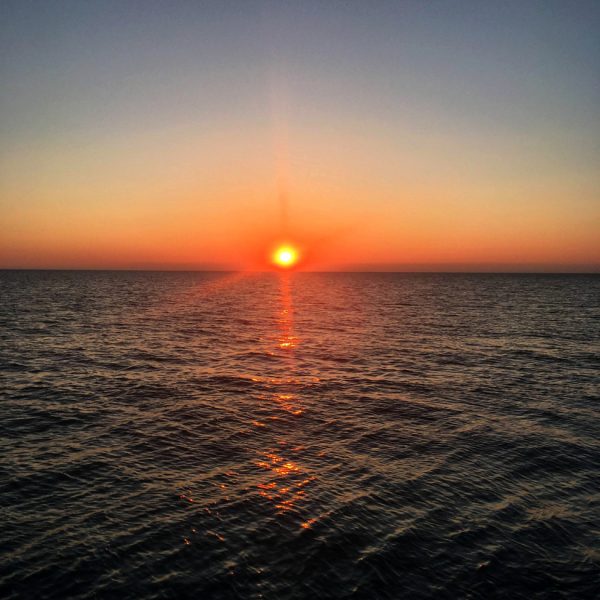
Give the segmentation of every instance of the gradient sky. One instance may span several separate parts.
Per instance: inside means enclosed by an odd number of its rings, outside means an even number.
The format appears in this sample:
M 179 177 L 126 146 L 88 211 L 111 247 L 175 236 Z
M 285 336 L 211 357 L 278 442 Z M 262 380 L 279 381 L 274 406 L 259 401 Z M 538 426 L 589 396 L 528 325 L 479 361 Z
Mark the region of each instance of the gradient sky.
M 351 2 L 172 2 L 37 2 L 2 0 L 0 12 L 0 267 L 81 268 L 260 268 L 268 246 L 284 236 L 298 242 L 306 251 L 306 268 L 569 270 L 600 270 L 600 3 L 578 1 L 458 2 Z

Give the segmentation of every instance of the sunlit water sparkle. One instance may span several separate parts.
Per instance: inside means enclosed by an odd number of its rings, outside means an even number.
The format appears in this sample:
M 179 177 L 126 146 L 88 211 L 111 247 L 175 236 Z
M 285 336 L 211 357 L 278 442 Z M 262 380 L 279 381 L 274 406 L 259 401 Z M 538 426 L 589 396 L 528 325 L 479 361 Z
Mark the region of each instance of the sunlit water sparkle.
M 203 598 L 217 599 L 408 598 L 594 598 L 600 588 L 600 439 L 598 358 L 600 278 L 593 276 L 335 274 L 263 274 L 79 272 L 1 272 L 0 277 L 1 461 L 0 596 L 4 598 Z

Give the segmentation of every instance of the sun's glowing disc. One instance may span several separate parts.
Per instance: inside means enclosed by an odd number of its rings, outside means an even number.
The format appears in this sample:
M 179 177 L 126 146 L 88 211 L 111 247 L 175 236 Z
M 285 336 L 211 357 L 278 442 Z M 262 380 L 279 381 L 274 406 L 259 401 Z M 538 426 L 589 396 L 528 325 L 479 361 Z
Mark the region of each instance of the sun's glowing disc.
M 289 268 L 295 265 L 298 259 L 298 251 L 293 247 L 289 245 L 283 245 L 276 249 L 273 255 L 273 262 L 278 266 L 284 268 Z

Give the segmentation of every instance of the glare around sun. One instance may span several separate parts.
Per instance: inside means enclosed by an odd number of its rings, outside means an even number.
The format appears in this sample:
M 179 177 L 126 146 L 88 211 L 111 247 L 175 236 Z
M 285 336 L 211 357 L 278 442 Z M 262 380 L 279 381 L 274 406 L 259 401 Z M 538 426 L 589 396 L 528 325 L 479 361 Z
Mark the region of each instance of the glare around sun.
M 273 255 L 273 262 L 280 267 L 287 268 L 291 267 L 297 262 L 298 258 L 298 253 L 296 249 L 288 245 L 284 246 L 281 246 L 276 249 Z

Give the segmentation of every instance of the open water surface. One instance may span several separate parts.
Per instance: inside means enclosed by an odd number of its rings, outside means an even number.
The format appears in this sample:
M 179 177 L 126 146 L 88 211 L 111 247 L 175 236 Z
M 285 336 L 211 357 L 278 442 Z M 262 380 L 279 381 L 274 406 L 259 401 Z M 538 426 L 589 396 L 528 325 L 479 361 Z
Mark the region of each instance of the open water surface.
M 156 599 L 163 598 L 237 599 L 588 598 L 600 597 L 600 440 L 599 395 L 600 277 L 570 275 L 263 274 L 0 271 L 0 598 Z

